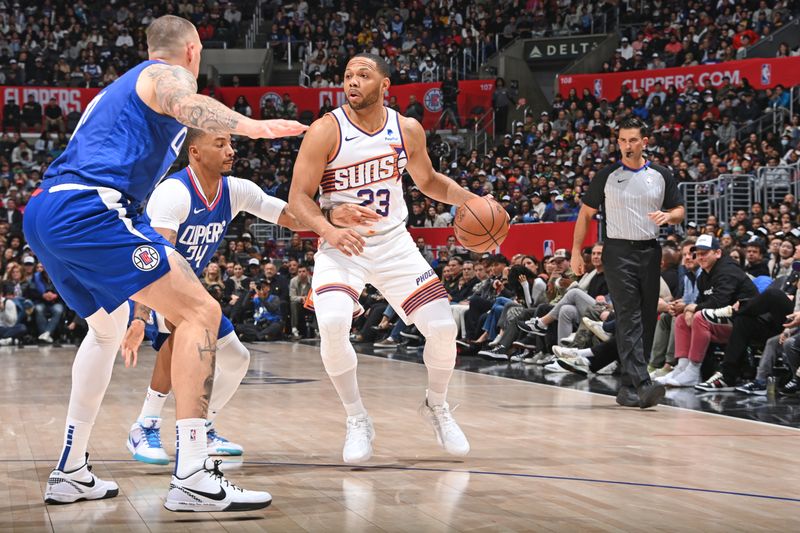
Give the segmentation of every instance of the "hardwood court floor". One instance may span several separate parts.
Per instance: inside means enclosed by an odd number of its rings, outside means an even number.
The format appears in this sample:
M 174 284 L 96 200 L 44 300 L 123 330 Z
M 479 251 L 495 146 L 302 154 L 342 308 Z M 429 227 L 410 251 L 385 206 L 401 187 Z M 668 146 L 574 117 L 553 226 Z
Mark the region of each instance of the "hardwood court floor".
M 128 430 L 139 411 L 155 354 L 146 349 L 136 369 L 125 369 L 119 360 L 89 446 L 95 473 L 120 484 L 120 496 L 109 500 L 48 507 L 42 503 L 43 485 L 59 452 L 69 391 L 69 377 L 74 348 L 0 349 L 0 531 L 410 531 L 739 531 L 796 529 L 799 508 L 800 430 L 669 407 L 645 411 L 616 407 L 613 397 L 479 374 L 456 371 L 450 389 L 451 404 L 460 404 L 455 414 L 471 442 L 473 452 L 464 459 L 445 455 L 416 411 L 424 395 L 425 368 L 418 364 L 366 356 L 360 358 L 359 377 L 365 402 L 376 424 L 375 457 L 361 469 L 341 464 L 344 414 L 314 347 L 284 343 L 254 345 L 250 374 L 218 422 L 220 432 L 245 446 L 245 463 L 225 464 L 233 480 L 246 487 L 270 490 L 275 500 L 270 509 L 249 513 L 175 514 L 162 508 L 172 469 L 133 462 L 124 446 Z M 173 454 L 174 403 L 169 399 L 165 413 L 164 446 Z

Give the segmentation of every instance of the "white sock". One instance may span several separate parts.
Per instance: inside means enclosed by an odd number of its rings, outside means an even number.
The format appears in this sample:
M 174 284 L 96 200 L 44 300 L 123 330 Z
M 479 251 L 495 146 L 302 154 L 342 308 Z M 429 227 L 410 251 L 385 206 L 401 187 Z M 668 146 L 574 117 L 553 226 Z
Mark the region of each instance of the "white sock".
M 89 438 L 93 424 L 79 421 L 67 416 L 64 440 L 61 457 L 58 464 L 57 469 L 63 472 L 72 472 L 82 467 L 86 461 L 86 453 Z M 84 481 L 90 478 L 87 471 L 86 479 L 79 479 L 79 481 Z
M 593 354 L 591 348 L 586 348 L 584 349 L 579 349 L 577 352 L 578 355 L 585 358 L 589 358 L 593 356 Z
M 166 393 L 162 393 L 149 387 L 139 417 L 139 421 L 149 417 L 154 418 L 160 418 L 163 407 L 166 400 L 169 395 L 169 391 Z
M 206 420 L 197 418 L 178 420 L 176 424 L 177 434 L 175 469 L 174 474 L 180 478 L 184 478 L 194 473 L 202 468 L 205 460 L 208 456 L 208 449 L 206 433 Z
M 690 361 L 687 356 L 686 358 L 681 358 L 679 359 L 675 368 L 679 370 L 684 370 L 689 365 Z
M 445 384 L 444 392 L 436 392 L 430 389 L 429 388 L 426 392 L 427 405 L 429 406 L 444 405 L 446 402 L 446 398 L 447 388 Z M 430 376 L 430 370 L 429 373 Z
M 64 442 L 57 469 L 67 473 L 76 470 L 85 464 L 89 437 L 107 387 L 110 381 L 114 362 L 118 348 L 123 339 L 127 324 L 129 306 L 126 302 L 110 314 L 101 309 L 86 319 L 91 328 L 77 351 L 72 369 L 72 385 L 66 423 Z
M 361 399 L 357 381 L 357 369 L 354 368 L 346 372 L 337 376 L 329 376 L 342 402 L 348 416 L 355 416 L 367 413 Z

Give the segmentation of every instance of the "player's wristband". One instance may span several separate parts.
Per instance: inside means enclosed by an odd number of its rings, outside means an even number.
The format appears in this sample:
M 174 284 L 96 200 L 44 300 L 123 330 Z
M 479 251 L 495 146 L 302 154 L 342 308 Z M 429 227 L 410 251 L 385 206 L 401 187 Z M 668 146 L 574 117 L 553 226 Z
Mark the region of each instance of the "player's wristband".
M 146 327 L 148 321 L 141 317 L 134 317 L 131 322 L 132 323 L 137 320 L 141 321 Z

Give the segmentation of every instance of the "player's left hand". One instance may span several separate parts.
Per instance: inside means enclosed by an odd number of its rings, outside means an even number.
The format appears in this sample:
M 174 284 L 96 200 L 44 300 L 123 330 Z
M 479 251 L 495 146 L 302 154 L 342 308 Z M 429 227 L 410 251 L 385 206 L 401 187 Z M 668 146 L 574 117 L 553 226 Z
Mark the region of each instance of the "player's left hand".
M 340 227 L 370 226 L 382 218 L 375 211 L 366 207 L 355 204 L 341 204 L 334 207 L 330 213 L 331 220 L 334 225 Z
M 648 218 L 659 226 L 664 225 L 669 223 L 669 213 L 662 211 L 656 211 L 654 212 L 648 213 Z
M 309 127 L 297 121 L 280 119 L 272 119 L 261 121 L 265 128 L 265 137 L 270 138 L 275 138 L 302 135 Z
M 126 332 L 122 342 L 120 350 L 125 362 L 125 367 L 127 368 L 136 366 L 138 358 L 138 350 L 144 338 L 144 323 L 140 320 L 134 320 L 130 325 Z

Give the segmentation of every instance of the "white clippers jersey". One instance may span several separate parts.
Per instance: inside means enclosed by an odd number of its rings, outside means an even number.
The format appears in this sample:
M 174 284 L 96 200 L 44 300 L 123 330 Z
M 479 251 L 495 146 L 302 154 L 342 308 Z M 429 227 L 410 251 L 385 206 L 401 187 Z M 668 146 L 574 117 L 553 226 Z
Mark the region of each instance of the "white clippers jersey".
M 404 227 L 408 214 L 403 194 L 402 177 L 407 161 L 398 115 L 394 110 L 385 107 L 386 120 L 383 127 L 373 135 L 362 130 L 350 121 L 343 109 L 339 107 L 331 113 L 338 123 L 339 131 L 339 144 L 335 155 L 327 164 L 320 185 L 320 206 L 326 208 L 345 203 L 356 203 L 373 209 L 383 218 L 372 226 L 356 228 L 363 236 L 383 235 L 399 227 Z

